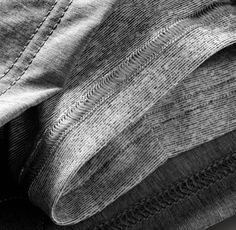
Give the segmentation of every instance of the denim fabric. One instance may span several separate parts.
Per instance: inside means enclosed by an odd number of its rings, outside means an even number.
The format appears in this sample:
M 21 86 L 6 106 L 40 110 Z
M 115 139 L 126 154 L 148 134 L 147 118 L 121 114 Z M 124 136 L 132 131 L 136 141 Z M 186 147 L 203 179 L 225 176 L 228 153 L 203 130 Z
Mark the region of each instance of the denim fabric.
M 40 207 L 56 224 L 63 225 L 76 224 L 100 212 L 160 167 L 170 158 L 177 158 L 180 154 L 235 130 L 236 20 L 236 8 L 231 1 L 185 1 L 161 1 L 147 0 L 143 1 L 93 0 L 59 0 L 38 3 L 36 0 L 29 3 L 22 1 L 8 3 L 2 0 L 2 15 L 7 14 L 1 26 L 4 32 L 1 36 L 8 39 L 0 42 L 3 55 L 0 64 L 2 71 L 0 82 L 0 126 L 9 131 L 9 152 L 13 174 L 25 189 L 32 203 Z M 34 114 L 27 117 L 28 109 L 38 105 Z M 16 11 L 19 16 L 15 19 L 8 17 Z M 40 12 L 35 16 L 32 14 L 34 7 Z M 231 159 L 226 158 L 221 164 L 230 163 Z M 26 147 L 22 143 L 26 140 L 30 142 Z M 14 129 L 15 125 L 23 130 Z M 23 115 L 26 110 L 26 121 Z M 20 115 L 20 119 L 13 120 Z

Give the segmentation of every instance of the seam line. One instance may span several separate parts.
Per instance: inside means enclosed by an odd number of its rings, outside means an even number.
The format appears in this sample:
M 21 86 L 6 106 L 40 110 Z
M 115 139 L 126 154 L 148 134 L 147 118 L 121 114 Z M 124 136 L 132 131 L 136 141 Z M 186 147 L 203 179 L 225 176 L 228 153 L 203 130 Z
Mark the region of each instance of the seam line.
M 52 10 L 53 10 L 57 3 L 57 0 L 55 0 L 54 3 L 49 10 L 46 15 L 37 27 L 33 34 L 30 37 L 27 41 L 25 45 L 21 51 L 15 59 L 9 68 L 6 70 L 4 72 L 0 77 L 0 79 L 1 79 L 8 74 L 8 73 L 15 65 L 17 63 L 19 59 L 25 51 L 28 46 L 34 37 L 38 32 L 38 31 L 46 20 L 50 14 Z
M 91 109 L 86 112 L 87 113 L 82 113 L 82 114 L 76 123 L 66 128 L 63 133 L 61 133 L 57 140 L 55 142 L 53 146 L 50 146 L 49 155 L 48 155 L 44 158 L 47 159 L 52 152 L 54 152 L 60 142 L 62 142 L 66 135 L 67 134 L 69 133 L 89 116 L 105 101 L 114 93 L 114 90 L 118 90 L 117 89 L 122 86 L 118 86 L 117 88 L 110 92 L 99 100 L 97 104 Z M 40 145 L 43 140 L 43 136 L 48 134 L 49 137 L 61 123 L 62 122 L 67 118 L 66 115 L 68 114 L 64 114 L 59 120 L 58 122 L 51 127 L 51 129 L 47 128 L 41 137 L 36 144 L 34 150 L 34 152 L 38 151 L 38 149 Z M 141 67 L 143 68 L 150 63 L 148 62 L 143 65 L 136 70 L 127 80 L 126 78 L 126 84 L 129 80 L 130 82 L 130 77 L 132 77 L 138 74 L 138 69 L 139 71 Z M 176 38 L 169 43 L 163 46 L 165 47 L 159 52 L 163 52 L 163 50 L 178 39 L 184 35 L 182 34 Z M 43 169 L 44 165 L 39 171 L 34 173 L 37 174 L 33 177 L 37 177 Z M 23 168 L 20 173 L 20 177 L 22 176 L 25 170 L 25 168 Z M 67 112 L 69 111 L 69 112 L 73 111 L 74 108 L 69 108 Z M 28 192 L 30 190 L 32 185 L 28 188 Z M 82 98 L 85 99 L 87 98 Z
M 12 82 L 10 84 L 6 89 L 1 92 L 0 91 L 0 96 L 2 96 L 4 94 L 10 89 L 20 80 L 32 63 L 34 59 L 45 43 L 52 34 L 55 29 L 56 29 L 59 24 L 60 24 L 61 20 L 65 14 L 69 7 L 73 1 L 74 0 L 70 0 L 66 7 L 65 8 L 61 15 L 57 21 L 54 25 L 50 32 L 48 33 L 46 37 L 43 41 L 41 45 L 39 46 L 37 51 L 35 53 L 32 58 L 29 62 L 28 64 L 20 75 Z
M 69 129 L 69 127 L 62 133 L 54 144 L 55 144 L 50 150 L 49 149 L 50 153 L 54 151 L 58 144 L 64 137 L 67 134 L 79 124 L 87 117 L 91 114 L 108 98 L 113 94 L 115 90 L 120 87 L 127 81 L 132 77 L 140 72 L 140 69 L 145 67 L 151 61 L 149 61 L 143 65 L 136 70 L 129 78 L 124 80 L 123 84 L 120 86 L 120 83 L 116 89 L 115 89 L 111 91 L 106 95 L 98 100 L 97 104 L 91 109 L 81 115 L 78 122 L 70 127 Z M 38 148 L 38 147 L 42 141 L 43 136 L 47 135 L 47 131 L 48 132 L 48 136 L 55 132 L 55 131 L 66 118 L 70 112 L 77 108 L 80 105 L 76 102 L 74 108 L 69 107 L 67 111 L 63 114 L 61 116 L 57 122 L 53 125 L 45 130 L 35 146 L 35 152 Z M 188 29 L 181 34 L 181 35 L 176 37 L 174 40 L 170 39 L 169 43 L 164 45 L 159 52 L 157 52 L 156 56 L 160 52 L 163 52 L 163 50 L 174 42 L 181 37 L 190 30 L 193 28 L 191 27 L 196 27 L 200 26 L 205 23 L 195 23 L 197 24 L 190 25 Z M 171 28 L 185 19 L 187 19 L 193 17 L 192 14 L 191 15 L 187 17 L 181 18 L 177 20 L 171 25 L 167 28 L 162 29 L 158 35 L 160 36 L 159 40 L 163 36 L 163 32 L 165 36 L 166 31 Z M 214 6 L 207 6 L 208 10 L 211 10 L 217 7 L 225 5 L 222 3 L 216 2 L 215 1 Z M 92 89 L 92 91 L 97 88 L 98 82 L 103 81 L 105 76 L 102 77 L 102 78 L 97 81 L 95 85 L 93 83 L 91 87 L 88 87 Z M 142 48 L 147 46 L 150 42 L 155 42 L 155 40 L 156 39 L 146 42 Z M 88 96 L 89 95 L 82 95 L 82 102 L 86 100 Z M 136 50 L 138 52 L 139 50 L 140 49 Z M 154 58 L 156 57 L 151 57 Z
M 111 97 L 110 96 L 109 92 L 105 97 L 101 98 L 101 101 L 99 100 L 98 104 L 95 105 L 92 110 L 88 111 L 88 113 L 82 114 L 82 115 L 78 121 L 69 128 L 68 128 L 62 133 L 60 135 L 56 141 L 55 141 L 54 145 L 50 147 L 49 152 L 50 154 L 46 156 L 44 160 L 48 158 L 51 153 L 54 152 L 59 143 L 65 138 L 66 134 L 67 134 L 81 123 L 84 119 L 92 114 L 95 109 L 109 97 Z M 204 25 L 204 21 L 205 22 L 209 21 L 204 18 L 202 22 L 200 18 L 200 22 L 196 23 L 190 24 L 188 29 L 184 30 L 178 37 L 177 35 L 175 39 L 170 39 L 169 43 L 164 45 L 158 53 L 161 52 L 167 47 L 174 42 L 179 39 L 183 36 L 188 32 L 199 26 Z M 65 115 L 64 114 L 61 118 L 60 122 L 59 122 L 52 126 L 52 130 L 49 129 L 49 134 L 48 132 L 49 137 L 53 133 L 54 129 L 57 129 L 61 122 L 65 119 Z M 39 165 L 39 171 L 35 170 L 35 173 L 31 172 L 33 176 L 34 180 L 38 176 L 43 169 L 44 165 Z M 177 24 L 185 19 L 188 19 L 192 17 L 192 13 L 189 17 L 180 18 L 180 19 L 170 26 L 171 27 L 176 24 Z M 221 3 L 218 3 L 216 2 L 213 8 L 208 6 L 208 8 L 213 9 L 216 7 L 219 7 L 225 4 Z M 40 139 L 35 146 L 35 153 L 38 149 L 38 148 L 42 141 L 42 139 Z M 25 172 L 25 166 L 21 171 L 19 178 L 23 177 L 22 176 Z M 32 183 L 29 187 L 28 192 L 29 192 L 32 186 Z M 150 62 L 148 62 L 144 64 L 144 68 L 148 63 Z M 47 133 L 48 129 L 46 130 L 45 130 L 44 134 Z M 155 54 L 155 57 L 152 57 L 152 59 L 155 58 L 157 54 Z M 224 13 L 218 13 L 221 15 Z M 140 71 L 139 69 L 140 67 L 137 69 Z M 146 42 L 145 45 L 147 45 Z M 143 65 L 140 66 L 143 67 Z

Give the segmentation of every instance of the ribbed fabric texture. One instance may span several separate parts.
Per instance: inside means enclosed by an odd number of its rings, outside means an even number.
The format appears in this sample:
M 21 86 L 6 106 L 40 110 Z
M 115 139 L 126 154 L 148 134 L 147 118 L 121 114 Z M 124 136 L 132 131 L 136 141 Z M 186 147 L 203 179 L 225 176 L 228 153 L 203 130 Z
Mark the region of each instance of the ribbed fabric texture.
M 25 200 L 20 200 L 16 197 L 4 199 L 1 198 L 0 209 L 0 229 L 29 230 L 35 229 L 40 230 L 94 230 L 133 229 L 131 230 L 144 229 L 152 230 L 159 229 L 163 230 L 190 229 L 204 229 L 230 216 L 235 214 L 235 183 L 236 173 L 235 168 L 236 164 L 235 151 L 236 147 L 235 142 L 235 130 L 211 141 L 203 144 L 189 151 L 179 154 L 162 165 L 144 180 L 130 191 L 119 198 L 101 212 L 84 221 L 72 226 L 58 226 L 35 207 L 31 205 Z M 5 164 L 1 160 L 1 167 Z
M 236 126 L 236 94 L 236 8 L 232 1 L 156 0 L 133 1 L 127 0 L 57 0 L 42 4 L 34 2 L 24 6 L 29 8 L 28 15 L 23 5 L 14 1 L 6 6 L 6 11 L 13 12 L 17 7 L 22 19 L 16 19 L 19 27 L 12 35 L 8 45 L 1 49 L 3 56 L 0 60 L 0 125 L 0 141 L 10 161 L 10 172 L 26 191 L 32 203 L 40 207 L 57 225 L 69 225 L 78 223 L 100 212 L 165 164 L 168 159 L 177 157 L 182 153 L 193 149 L 235 130 Z M 203 168 L 204 182 L 215 174 L 220 178 L 226 173 L 233 174 L 235 152 L 228 151 L 231 155 L 225 156 L 215 165 Z M 31 18 L 34 7 L 38 8 L 38 13 L 25 33 L 21 32 L 24 22 Z M 0 28 L 15 27 L 14 20 L 8 21 L 4 19 L 0 24 Z M 165 194 L 160 197 L 164 203 L 170 200 L 169 194 Z M 106 228 L 115 224 L 107 222 L 96 227 Z M 200 182 L 191 189 L 198 188 Z M 18 37 L 21 43 L 15 44 Z M 7 47 L 14 52 L 7 52 Z M 223 168 L 226 163 L 229 169 Z M 0 13 L 4 14 L 4 8 Z
M 235 168 L 236 164 L 235 155 L 235 131 L 234 131 L 199 146 L 186 152 L 179 154 L 175 157 L 170 159 L 164 164 L 157 169 L 138 185 L 130 191 L 119 198 L 112 204 L 96 215 L 77 225 L 71 229 L 91 230 L 125 229 L 139 230 L 143 229 L 154 230 L 159 229 L 161 230 L 206 229 L 210 226 L 232 215 L 235 215 Z M 52 229 L 58 229 L 53 227 L 48 222 Z
M 91 38 L 83 54 L 84 58 L 74 67 L 64 87 L 64 91 L 40 106 L 41 134 L 36 142 L 34 150 L 26 166 L 22 171 L 21 177 L 29 186 L 28 194 L 31 200 L 49 214 L 54 222 L 61 225 L 73 224 L 83 220 L 97 213 L 140 182 L 168 159 L 180 153 L 235 129 L 235 95 L 235 53 L 236 27 L 235 8 L 228 2 L 207 2 L 198 6 L 193 0 L 175 7 L 173 11 L 169 2 L 161 3 L 150 1 L 139 3 L 124 2 L 115 4 L 110 13 Z M 127 37 L 126 32 L 132 27 L 134 36 Z M 98 47 L 102 43 L 103 53 Z M 148 12 L 143 21 L 144 12 Z M 114 48 L 113 52 L 108 52 Z

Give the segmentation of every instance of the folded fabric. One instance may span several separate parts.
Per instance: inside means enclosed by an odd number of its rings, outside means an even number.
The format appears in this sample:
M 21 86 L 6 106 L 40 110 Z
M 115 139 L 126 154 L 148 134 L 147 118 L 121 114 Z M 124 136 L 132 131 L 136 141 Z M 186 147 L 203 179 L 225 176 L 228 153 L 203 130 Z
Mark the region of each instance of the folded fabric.
M 15 40 L 11 40 L 15 51 L 9 55 L 8 62 L 1 62 L 9 66 L 0 80 L 0 118 L 1 126 L 34 105 L 38 105 L 39 131 L 29 158 L 19 174 L 19 180 L 28 190 L 28 194 L 32 202 L 41 208 L 59 225 L 76 224 L 100 211 L 140 182 L 168 159 L 222 135 L 235 129 L 236 49 L 234 44 L 236 40 L 236 8 L 230 1 L 188 1 L 184 0 L 174 1 L 156 1 L 152 0 L 138 1 L 61 0 L 56 2 L 48 1 L 44 6 L 21 40 L 24 45 L 14 46 Z M 14 1 L 9 7 L 15 10 Z M 12 23 L 6 22 L 7 27 Z M 28 8 L 33 9 L 34 4 Z

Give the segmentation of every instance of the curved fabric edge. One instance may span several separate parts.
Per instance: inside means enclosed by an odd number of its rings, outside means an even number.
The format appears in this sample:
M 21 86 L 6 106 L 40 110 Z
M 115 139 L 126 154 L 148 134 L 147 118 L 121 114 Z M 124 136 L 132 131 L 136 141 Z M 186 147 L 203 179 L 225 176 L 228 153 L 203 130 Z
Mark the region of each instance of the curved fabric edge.
M 43 68 L 47 65 L 41 56 L 41 51 L 52 35 L 57 28 L 69 7 L 71 3 L 69 0 L 59 0 L 54 2 L 47 14 L 36 30 L 35 34 L 33 34 L 27 45 L 19 55 L 15 62 L 0 81 L 0 126 L 2 126 L 12 119 L 18 116 L 27 109 L 37 104 L 58 92 L 61 88 L 62 82 L 54 74 L 54 81 L 46 80 L 40 75 L 47 68 Z M 40 71 L 35 71 L 38 63 L 35 63 L 39 58 L 41 62 Z
M 82 168 L 86 161 L 88 160 L 104 147 L 109 140 L 131 123 L 138 120 L 150 107 L 171 89 L 211 56 L 225 47 L 236 42 L 236 36 L 235 31 L 228 31 L 225 28 L 221 29 L 203 28 L 192 29 L 186 36 L 170 46 L 160 58 L 156 60 L 153 64 L 157 66 L 161 63 L 168 63 L 174 68 L 168 69 L 159 69 L 158 73 L 161 79 L 156 79 L 149 75 L 144 76 L 139 76 L 123 92 L 116 96 L 110 104 L 101 107 L 82 124 L 65 137 L 52 159 L 46 164 L 45 168 L 32 184 L 29 191 L 30 199 L 45 210 L 56 224 L 63 225 L 74 224 L 88 217 L 101 210 L 119 196 L 134 186 L 142 180 L 155 169 L 153 168 L 135 178 L 131 178 L 129 186 L 121 187 L 119 193 L 114 197 L 110 196 L 98 206 L 95 205 L 90 207 L 91 203 L 86 203 L 86 197 L 77 195 L 80 202 L 75 203 L 84 209 L 80 213 L 76 213 L 76 218 L 63 214 L 60 219 L 57 213 L 57 205 L 63 197 L 63 193 L 68 192 L 67 186 L 73 178 Z M 165 161 L 155 162 L 155 168 Z M 161 152 L 165 154 L 165 150 L 160 147 Z M 68 203 L 70 206 L 73 212 L 73 204 Z M 176 54 L 177 58 L 173 58 L 173 54 Z M 82 153 L 75 155 L 75 151 Z M 79 178 L 83 184 L 83 178 Z M 82 191 L 80 195 L 86 195 Z M 82 158 L 85 154 L 88 157 Z M 46 199 L 45 194 L 48 196 Z
M 0 126 L 2 126 L 12 119 L 16 117 L 32 106 L 39 104 L 62 91 L 74 63 L 76 62 L 87 43 L 91 34 L 109 12 L 112 4 L 117 0 L 90 0 L 86 1 L 82 0 L 59 0 L 52 10 L 28 45 L 27 50 L 20 57 L 17 62 L 2 80 L 0 78 Z

